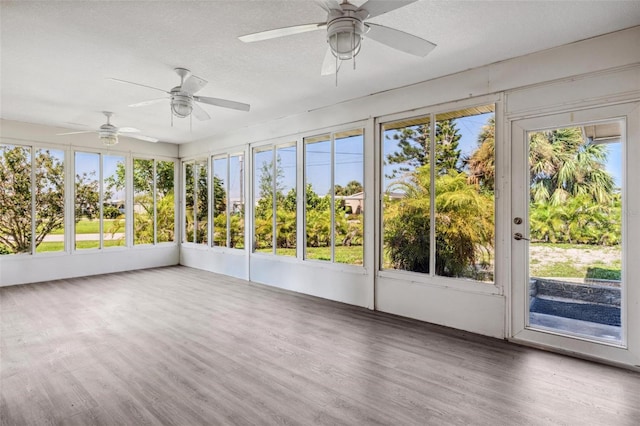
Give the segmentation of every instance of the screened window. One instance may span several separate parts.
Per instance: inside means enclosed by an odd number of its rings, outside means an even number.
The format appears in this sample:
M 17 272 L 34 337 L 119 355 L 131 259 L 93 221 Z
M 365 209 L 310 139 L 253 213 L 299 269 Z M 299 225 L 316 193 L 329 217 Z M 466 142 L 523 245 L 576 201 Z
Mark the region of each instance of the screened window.
M 0 145 L 0 255 L 23 253 L 38 253 L 64 251 L 64 225 L 65 211 L 64 188 L 64 152 L 60 150 L 36 148 L 24 146 Z
M 212 168 L 213 184 L 212 201 L 213 209 L 212 213 L 214 226 L 213 231 L 212 245 L 216 246 L 243 249 L 244 245 L 244 177 L 244 157 L 241 153 L 233 155 L 220 155 L 212 158 Z
M 494 200 L 495 155 L 494 140 L 495 130 L 494 105 L 487 105 L 468 109 L 386 123 L 382 127 L 383 159 L 382 187 L 384 191 L 382 219 L 383 239 L 382 267 L 449 277 L 465 278 L 493 283 L 494 269 Z
M 275 146 L 255 148 L 254 156 L 254 251 L 272 253 L 287 256 L 296 256 L 297 220 L 297 198 L 296 175 L 297 149 L 294 143 Z
M 133 159 L 134 187 L 134 206 L 133 210 L 134 220 L 134 245 L 151 244 L 174 241 L 175 214 L 174 183 L 175 166 L 173 161 L 165 161 L 150 159 Z
M 305 223 L 306 237 L 305 258 L 352 264 L 363 264 L 364 226 L 364 178 L 363 129 L 357 129 L 350 131 L 326 134 L 305 138 Z
M 103 155 L 97 153 L 75 152 L 75 233 L 74 238 L 76 250 L 122 246 L 126 245 L 125 232 L 125 214 L 124 210 L 125 190 L 125 160 L 123 156 Z
M 185 223 L 184 242 L 188 242 L 200 244 L 207 244 L 208 238 L 208 180 L 207 159 L 188 162 L 184 164 L 185 187 Z

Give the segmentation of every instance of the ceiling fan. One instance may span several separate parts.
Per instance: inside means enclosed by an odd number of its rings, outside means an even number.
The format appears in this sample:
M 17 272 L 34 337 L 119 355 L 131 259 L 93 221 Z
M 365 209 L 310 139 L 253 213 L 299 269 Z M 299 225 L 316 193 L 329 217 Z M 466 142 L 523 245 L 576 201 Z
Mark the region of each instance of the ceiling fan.
M 362 40 L 365 36 L 395 49 L 417 56 L 424 57 L 437 46 L 426 40 L 399 30 L 369 22 L 366 20 L 408 5 L 418 0 L 370 0 L 358 7 L 346 0 L 339 4 L 336 0 L 315 0 L 328 13 L 326 22 L 305 24 L 269 30 L 240 36 L 239 39 L 244 42 L 252 42 L 271 39 L 326 28 L 328 47 L 322 67 L 321 75 L 336 74 L 342 61 L 353 59 L 360 52 Z
M 186 118 L 192 114 L 199 120 L 207 120 L 211 118 L 207 112 L 197 104 L 197 102 L 243 111 L 249 111 L 251 105 L 223 99 L 201 96 L 196 96 L 195 93 L 202 89 L 208 82 L 201 78 L 191 74 L 190 70 L 183 68 L 175 68 L 174 70 L 181 78 L 180 84 L 169 91 L 138 83 L 114 78 L 108 78 L 117 82 L 131 84 L 157 90 L 169 95 L 158 99 L 150 100 L 130 105 L 128 107 L 139 107 L 157 103 L 169 99 L 172 113 L 172 117 Z
M 107 119 L 107 123 L 102 125 L 98 130 L 81 131 L 73 132 L 61 133 L 57 135 L 67 135 L 89 133 L 97 133 L 103 144 L 111 146 L 118 143 L 118 137 L 121 133 L 125 136 L 149 142 L 158 142 L 158 139 L 151 137 L 137 134 L 140 130 L 130 127 L 124 127 L 118 128 L 110 123 L 110 119 L 113 114 L 112 112 L 104 111 L 103 112 Z

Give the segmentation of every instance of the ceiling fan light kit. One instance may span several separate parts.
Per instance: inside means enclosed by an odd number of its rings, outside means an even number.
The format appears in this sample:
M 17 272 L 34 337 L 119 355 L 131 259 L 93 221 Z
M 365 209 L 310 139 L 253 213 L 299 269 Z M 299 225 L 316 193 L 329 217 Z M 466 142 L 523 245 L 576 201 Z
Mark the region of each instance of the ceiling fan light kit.
M 333 55 L 340 60 L 349 60 L 354 58 L 359 53 L 363 36 L 366 32 L 366 28 L 363 21 L 368 15 L 367 10 L 357 10 L 356 7 L 348 3 L 343 3 L 341 11 L 332 10 L 329 12 L 327 28 L 327 41 Z

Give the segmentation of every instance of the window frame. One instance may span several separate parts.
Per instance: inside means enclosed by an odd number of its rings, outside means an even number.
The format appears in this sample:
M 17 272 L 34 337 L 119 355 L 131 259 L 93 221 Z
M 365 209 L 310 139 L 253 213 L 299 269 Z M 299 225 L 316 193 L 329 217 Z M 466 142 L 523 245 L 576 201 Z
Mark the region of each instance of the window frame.
M 377 117 L 374 122 L 375 134 L 375 183 L 379 197 L 376 210 L 376 252 L 375 259 L 377 276 L 401 280 L 408 280 L 419 285 L 429 285 L 440 287 L 457 289 L 474 293 L 502 295 L 508 279 L 508 268 L 501 262 L 494 262 L 494 278 L 493 283 L 484 282 L 462 277 L 448 277 L 435 274 L 435 226 L 430 227 L 430 273 L 425 273 L 383 268 L 384 244 L 384 229 L 383 225 L 384 213 L 383 199 L 384 193 L 384 153 L 383 149 L 384 135 L 384 125 L 399 121 L 429 117 L 430 135 L 434 134 L 437 115 L 488 105 L 494 105 L 495 125 L 495 162 L 496 170 L 495 183 L 496 193 L 494 197 L 494 259 L 508 257 L 499 241 L 509 234 L 509 223 L 504 224 L 503 217 L 509 217 L 509 206 L 505 205 L 500 198 L 500 189 L 508 184 L 508 179 L 499 173 L 509 161 L 503 158 L 505 153 L 502 147 L 505 136 L 503 112 L 503 96 L 500 92 L 460 101 L 455 101 Z M 435 198 L 435 168 L 431 167 L 430 197 Z M 430 164 L 435 163 L 435 139 L 431 136 L 429 158 Z M 430 206 L 432 218 L 435 213 L 435 203 L 431 202 Z
M 336 213 L 335 208 L 335 201 L 336 135 L 349 132 L 361 132 L 362 142 L 362 168 L 363 204 L 366 199 L 367 187 L 367 156 L 366 149 L 367 134 L 369 127 L 366 121 L 360 121 L 304 133 L 299 139 L 301 154 L 303 158 L 302 171 L 302 194 L 298 194 L 298 202 L 302 205 L 303 214 L 301 223 L 302 233 L 301 255 L 302 261 L 316 263 L 322 265 L 334 265 L 347 268 L 363 268 L 367 267 L 366 244 L 366 229 L 367 217 L 363 212 L 362 224 L 363 232 L 362 255 L 362 264 L 335 262 L 335 249 L 336 245 L 335 236 Z M 330 250 L 331 260 L 311 259 L 307 258 L 307 223 L 306 190 L 308 181 L 306 139 L 321 137 L 328 135 L 330 144 L 330 195 L 330 233 L 331 245 Z

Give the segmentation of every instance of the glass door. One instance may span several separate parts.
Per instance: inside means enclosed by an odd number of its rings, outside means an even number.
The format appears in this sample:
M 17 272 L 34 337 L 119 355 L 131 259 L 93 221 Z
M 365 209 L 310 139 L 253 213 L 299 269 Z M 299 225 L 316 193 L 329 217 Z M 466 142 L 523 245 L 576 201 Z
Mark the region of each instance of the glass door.
M 574 112 L 521 120 L 512 122 L 512 190 L 511 245 L 512 251 L 511 324 L 512 338 L 592 355 L 599 355 L 605 345 L 610 350 L 626 347 L 627 331 L 626 317 L 627 301 L 625 251 L 625 181 L 624 154 L 626 149 L 628 109 L 627 105 Z

